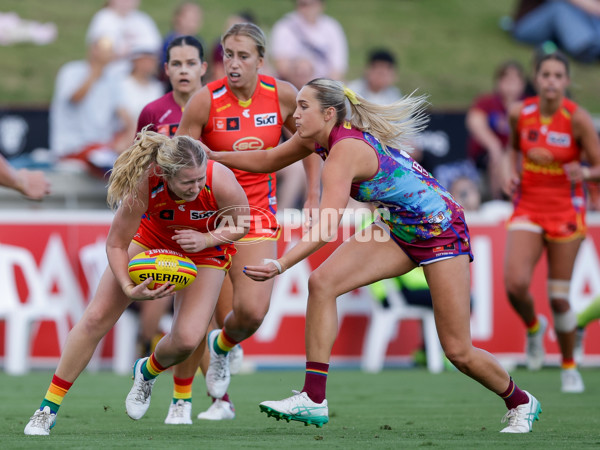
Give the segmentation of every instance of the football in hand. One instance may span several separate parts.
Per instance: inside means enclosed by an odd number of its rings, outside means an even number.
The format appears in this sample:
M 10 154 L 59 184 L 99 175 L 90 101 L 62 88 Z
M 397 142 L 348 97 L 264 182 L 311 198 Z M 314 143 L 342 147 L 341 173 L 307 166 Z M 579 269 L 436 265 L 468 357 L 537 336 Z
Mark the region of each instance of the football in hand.
M 154 280 L 148 285 L 149 289 L 155 289 L 167 283 L 174 285 L 176 291 L 184 288 L 190 284 L 195 280 L 197 273 L 197 269 L 192 260 L 182 254 L 175 251 L 164 249 L 152 249 L 138 254 L 131 259 L 128 268 L 130 277 L 136 284 L 140 284 L 150 277 Z

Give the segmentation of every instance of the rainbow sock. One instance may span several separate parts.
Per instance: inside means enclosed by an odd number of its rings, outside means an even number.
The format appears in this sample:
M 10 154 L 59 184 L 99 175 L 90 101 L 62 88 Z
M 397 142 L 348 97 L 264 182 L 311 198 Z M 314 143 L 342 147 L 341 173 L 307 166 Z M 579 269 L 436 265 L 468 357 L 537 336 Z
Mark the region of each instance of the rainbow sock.
M 530 335 L 536 334 L 539 330 L 541 325 L 536 315 L 535 321 L 531 323 L 527 323 L 526 325 L 527 329 L 527 333 Z
M 574 358 L 563 358 L 562 362 L 561 363 L 561 369 L 565 370 L 574 369 L 576 368 L 576 364 L 574 360 Z
M 234 347 L 239 343 L 227 335 L 224 328 L 223 328 L 214 342 L 214 346 L 213 347 L 216 353 L 221 355 L 226 354 Z
M 64 398 L 64 397 L 73 384 L 72 382 L 68 382 L 60 378 L 54 373 L 51 383 L 43 400 L 40 407 L 40 410 L 43 410 L 45 406 L 49 407 L 52 413 L 56 414 L 57 413 Z
M 178 400 L 183 400 L 187 402 L 192 402 L 192 384 L 195 377 L 185 378 L 180 378 L 173 376 L 174 383 L 173 400 L 173 404 L 177 403 Z
M 146 361 L 142 364 L 141 371 L 145 380 L 147 381 L 155 378 L 166 369 L 160 365 L 157 361 L 155 357 L 155 353 L 152 353 L 150 357 L 146 359 Z
M 316 403 L 322 403 L 325 398 L 326 386 L 329 364 L 316 362 L 306 361 L 305 383 L 302 392 L 306 392 L 309 398 Z

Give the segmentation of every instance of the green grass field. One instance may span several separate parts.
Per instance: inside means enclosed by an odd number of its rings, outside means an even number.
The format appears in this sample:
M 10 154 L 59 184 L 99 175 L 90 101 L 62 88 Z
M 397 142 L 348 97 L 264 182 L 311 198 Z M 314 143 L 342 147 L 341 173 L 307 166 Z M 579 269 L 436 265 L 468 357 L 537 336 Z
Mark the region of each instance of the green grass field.
M 354 79 L 360 75 L 368 50 L 375 46 L 385 46 L 396 52 L 400 62 L 398 86 L 405 94 L 415 90 L 429 94 L 433 109 L 466 109 L 476 95 L 492 89 L 492 79 L 495 66 L 507 59 L 517 59 L 529 70 L 533 48 L 516 42 L 498 26 L 501 16 L 512 14 L 516 0 L 327 0 L 326 13 L 336 18 L 343 26 L 349 42 L 350 62 L 347 79 Z M 2 78 L 0 82 L 0 105 L 20 105 L 45 106 L 50 102 L 56 73 L 61 65 L 70 60 L 82 58 L 85 53 L 84 36 L 92 15 L 104 4 L 105 0 L 2 0 L 2 11 L 16 11 L 23 18 L 42 22 L 53 21 L 59 28 L 58 40 L 49 45 L 40 47 L 29 44 L 0 47 L 0 59 L 2 63 Z M 293 8 L 293 0 L 198 0 L 205 12 L 205 22 L 201 35 L 209 45 L 222 34 L 225 20 L 229 14 L 248 9 L 254 13 L 260 26 L 268 33 L 275 21 Z M 599 63 L 588 65 L 574 64 L 572 94 L 590 112 L 600 115 L 600 90 Z M 162 34 L 169 29 L 172 10 L 179 1 L 142 0 L 142 9 L 153 17 Z
M 386 370 L 379 374 L 368 374 L 353 370 L 338 370 L 334 367 L 329 376 L 328 391 L 330 422 L 321 429 L 294 422 L 277 421 L 259 412 L 258 403 L 291 395 L 290 389 L 302 387 L 303 371 L 263 371 L 252 374 L 234 376 L 229 393 L 235 404 L 237 416 L 235 420 L 215 423 L 195 420 L 193 426 L 168 426 L 163 424 L 171 394 L 171 374 L 164 374 L 155 385 L 152 404 L 146 416 L 136 423 L 125 415 L 124 400 L 132 384 L 131 378 L 104 372 L 83 374 L 67 396 L 59 413 L 56 426 L 49 437 L 23 436 L 23 429 L 29 417 L 39 404 L 51 378 L 51 372 L 41 372 L 22 377 L 10 377 L 0 373 L 3 400 L 0 424 L 0 446 L 5 449 L 28 448 L 58 449 L 87 448 L 140 448 L 155 449 L 204 448 L 209 449 L 272 448 L 418 448 L 423 447 L 472 449 L 505 448 L 586 448 L 600 445 L 598 403 L 600 391 L 600 369 L 582 369 L 587 388 L 584 395 L 560 394 L 559 369 L 550 367 L 535 373 L 520 369 L 511 374 L 522 388 L 531 390 L 542 403 L 543 413 L 533 432 L 525 435 L 499 434 L 505 409 L 503 401 L 457 371 L 433 375 L 422 369 Z M 196 377 L 193 417 L 209 405 L 202 378 Z

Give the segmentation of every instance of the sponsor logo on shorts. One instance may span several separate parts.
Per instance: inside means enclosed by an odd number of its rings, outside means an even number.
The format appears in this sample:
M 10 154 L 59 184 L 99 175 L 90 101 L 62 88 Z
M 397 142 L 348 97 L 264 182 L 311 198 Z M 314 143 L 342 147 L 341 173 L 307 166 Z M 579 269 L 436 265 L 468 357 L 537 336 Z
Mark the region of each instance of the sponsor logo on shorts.
M 455 244 L 446 244 L 446 245 L 435 247 L 431 250 L 435 253 L 451 251 L 453 251 L 456 249 Z
M 571 137 L 569 134 L 565 133 L 553 132 L 549 132 L 546 140 L 549 145 L 553 145 L 559 147 L 569 147 L 571 144 Z
M 238 140 L 234 143 L 232 147 L 234 151 L 257 150 L 264 149 L 264 142 L 260 138 L 254 137 L 245 137 Z
M 277 124 L 277 112 L 270 112 L 272 113 L 256 114 L 254 116 L 254 123 L 255 127 L 273 126 Z

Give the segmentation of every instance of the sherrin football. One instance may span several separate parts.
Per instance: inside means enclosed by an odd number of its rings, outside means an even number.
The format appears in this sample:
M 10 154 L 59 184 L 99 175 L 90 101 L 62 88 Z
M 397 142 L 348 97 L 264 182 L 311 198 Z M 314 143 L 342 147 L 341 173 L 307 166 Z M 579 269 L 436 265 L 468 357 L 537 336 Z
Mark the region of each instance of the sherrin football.
M 136 284 L 140 284 L 148 278 L 152 277 L 153 281 L 148 285 L 149 289 L 157 288 L 167 283 L 174 285 L 176 291 L 184 288 L 190 284 L 195 280 L 197 274 L 197 270 L 196 266 L 191 259 L 178 252 L 166 249 L 152 249 L 138 254 L 131 259 L 128 266 L 129 274 L 131 278 Z

